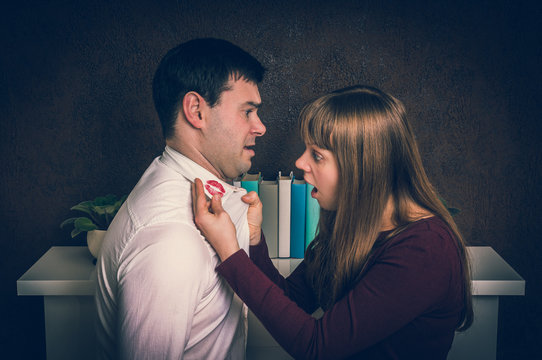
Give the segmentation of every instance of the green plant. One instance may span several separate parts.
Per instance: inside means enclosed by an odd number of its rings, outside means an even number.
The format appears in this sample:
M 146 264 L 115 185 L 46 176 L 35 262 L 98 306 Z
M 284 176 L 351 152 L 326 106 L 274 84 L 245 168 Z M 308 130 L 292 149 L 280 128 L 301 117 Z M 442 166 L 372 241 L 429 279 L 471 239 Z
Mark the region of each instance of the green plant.
M 446 201 L 446 200 L 439 196 L 439 198 L 442 203 L 446 208 L 452 217 L 453 216 L 457 214 L 460 213 L 460 209 L 458 209 L 453 207 L 449 207 Z
M 74 227 L 71 233 L 71 237 L 73 238 L 82 232 L 96 230 L 107 230 L 117 212 L 127 197 L 127 194 L 119 198 L 111 193 L 109 195 L 97 197 L 92 201 L 84 201 L 70 208 L 70 210 L 74 210 L 86 213 L 88 216 L 73 217 L 66 220 L 61 223 L 60 227 L 63 228 L 72 223 Z

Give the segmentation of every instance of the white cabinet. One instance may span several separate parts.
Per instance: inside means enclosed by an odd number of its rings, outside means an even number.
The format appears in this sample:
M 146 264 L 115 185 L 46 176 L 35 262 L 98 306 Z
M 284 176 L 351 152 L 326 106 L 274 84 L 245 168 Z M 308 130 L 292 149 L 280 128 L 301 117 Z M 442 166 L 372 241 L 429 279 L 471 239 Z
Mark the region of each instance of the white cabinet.
M 44 296 L 46 351 L 48 360 L 75 359 L 94 359 L 95 338 L 94 329 L 94 319 L 95 311 L 93 299 L 94 289 L 93 273 L 95 269 L 92 258 L 87 247 L 51 247 L 17 282 L 17 290 L 19 296 Z M 496 359 L 498 308 L 499 295 L 524 295 L 525 281 L 490 247 L 468 247 L 472 261 L 475 322 L 468 332 L 457 334 L 448 359 Z M 292 359 L 278 345 L 256 318 L 249 311 L 249 329 L 247 351 L 247 360 L 269 360 Z M 275 265 L 283 275 L 287 275 L 300 263 L 301 259 L 272 259 Z

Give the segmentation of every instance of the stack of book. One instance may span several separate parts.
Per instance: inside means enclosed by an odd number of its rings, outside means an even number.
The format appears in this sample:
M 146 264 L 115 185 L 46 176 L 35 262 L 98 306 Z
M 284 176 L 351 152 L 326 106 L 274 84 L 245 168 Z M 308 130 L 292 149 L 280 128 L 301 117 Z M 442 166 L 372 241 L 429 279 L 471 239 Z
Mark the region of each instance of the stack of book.
M 263 217 L 262 230 L 265 235 L 270 258 L 303 258 L 306 248 L 316 235 L 319 213 L 319 203 L 311 196 L 312 186 L 301 179 L 295 179 L 292 172 L 288 175 L 284 175 L 279 171 L 277 178 L 272 180 L 265 180 L 261 177 L 261 173 L 247 174 L 235 181 L 234 185 L 245 188 L 248 192 L 253 191 L 257 192 L 263 205 Z

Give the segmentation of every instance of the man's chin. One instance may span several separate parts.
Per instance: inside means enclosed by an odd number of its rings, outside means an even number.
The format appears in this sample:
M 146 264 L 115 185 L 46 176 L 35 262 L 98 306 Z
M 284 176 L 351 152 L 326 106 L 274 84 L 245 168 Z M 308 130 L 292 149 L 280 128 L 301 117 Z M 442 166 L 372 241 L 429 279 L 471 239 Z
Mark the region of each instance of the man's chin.
M 244 164 L 244 166 L 243 166 L 238 169 L 240 172 L 238 176 L 241 176 L 246 173 L 251 169 L 252 165 L 253 164 L 249 161 L 248 163 Z
M 228 179 L 233 180 L 245 174 L 250 170 L 251 166 L 251 164 L 249 165 L 243 164 L 243 166 L 240 166 L 234 169 L 232 169 L 231 173 L 228 173 L 224 174 Z

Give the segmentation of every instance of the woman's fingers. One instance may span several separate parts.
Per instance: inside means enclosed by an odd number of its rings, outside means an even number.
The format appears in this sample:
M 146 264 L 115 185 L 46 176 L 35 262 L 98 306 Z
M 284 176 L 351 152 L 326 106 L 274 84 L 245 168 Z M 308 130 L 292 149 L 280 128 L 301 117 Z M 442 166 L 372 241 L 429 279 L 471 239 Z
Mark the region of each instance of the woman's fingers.
M 223 209 L 220 196 L 214 195 L 210 202 L 205 195 L 202 181 L 196 178 L 191 188 L 192 192 L 194 219 L 195 224 L 202 234 L 213 247 L 221 259 L 224 260 L 240 249 L 236 237 L 236 229 L 227 212 Z
M 256 192 L 252 191 L 242 197 L 242 201 L 249 205 L 247 213 L 247 219 L 249 227 L 250 245 L 255 245 L 259 244 L 261 237 L 261 226 L 263 221 L 263 217 L 262 213 L 263 209 L 263 205 L 260 200 Z
M 212 199 L 211 200 L 211 209 L 214 214 L 219 215 L 223 210 L 221 198 L 217 195 L 213 195 Z
M 207 215 L 209 212 L 209 202 L 206 197 L 204 190 L 202 181 L 197 177 L 192 185 L 192 202 L 193 210 L 195 218 L 200 218 Z
M 242 201 L 246 203 L 250 206 L 258 206 L 261 202 L 258 195 L 255 191 L 251 191 L 242 197 Z

